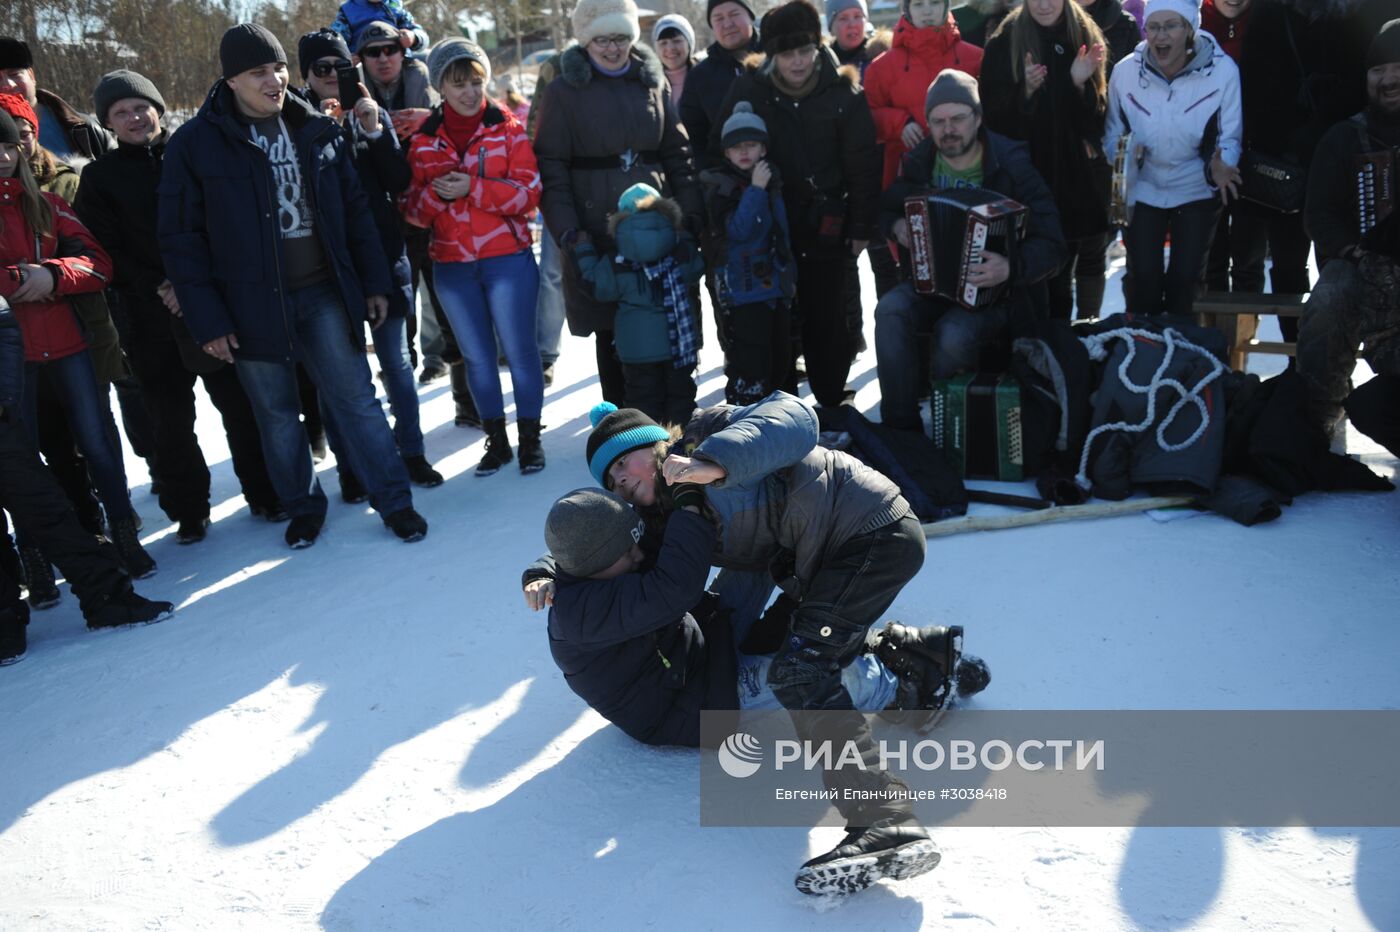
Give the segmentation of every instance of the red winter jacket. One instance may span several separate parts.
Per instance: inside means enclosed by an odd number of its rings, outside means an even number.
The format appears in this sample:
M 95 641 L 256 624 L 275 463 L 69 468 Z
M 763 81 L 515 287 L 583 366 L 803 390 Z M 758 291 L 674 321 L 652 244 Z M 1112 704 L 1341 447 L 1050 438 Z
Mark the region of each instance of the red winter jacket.
M 22 332 L 26 361 L 38 362 L 67 357 L 88 348 L 77 316 L 67 297 L 73 295 L 101 291 L 111 282 L 112 261 L 64 200 L 53 194 L 42 194 L 54 212 L 54 235 L 41 239 L 36 255 L 36 239 L 21 210 L 21 187 L 17 178 L 0 179 L 0 267 L 0 293 L 7 297 L 19 286 L 17 265 L 38 264 L 54 276 L 56 286 L 51 298 L 43 301 L 19 303 L 13 307 Z
M 409 143 L 408 159 L 413 179 L 401 199 L 406 221 L 434 232 L 428 254 L 436 262 L 465 262 L 513 254 L 532 247 L 528 218 L 537 208 L 542 189 L 534 153 L 522 124 L 513 115 L 488 101 L 482 121 L 461 156 L 448 137 L 440 104 Z M 455 170 L 472 176 L 471 186 L 466 196 L 447 202 L 436 196 L 430 181 Z
M 864 79 L 866 97 L 874 119 L 878 141 L 884 145 L 883 187 L 887 187 L 897 178 L 900 161 L 907 150 L 900 137 L 910 118 L 927 132 L 927 122 L 924 103 L 928 88 L 939 72 L 946 68 L 960 69 L 975 78 L 980 74 L 983 50 L 963 40 L 950 12 L 943 26 L 917 29 L 903 16 L 895 28 L 891 48 L 868 66 Z

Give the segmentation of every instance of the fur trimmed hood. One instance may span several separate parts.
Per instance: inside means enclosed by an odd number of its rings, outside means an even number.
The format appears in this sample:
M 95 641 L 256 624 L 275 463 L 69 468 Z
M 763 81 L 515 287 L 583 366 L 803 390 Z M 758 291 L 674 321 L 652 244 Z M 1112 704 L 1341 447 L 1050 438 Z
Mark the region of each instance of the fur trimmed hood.
M 636 200 L 635 211 L 617 211 L 610 215 L 608 221 L 608 234 L 616 240 L 621 223 L 640 214 L 652 212 L 668 219 L 673 227 L 678 230 L 682 227 L 684 218 L 683 211 L 679 203 L 673 199 L 656 196 L 650 196 Z
M 560 55 L 560 77 L 575 88 L 581 88 L 590 82 L 596 70 L 583 46 L 572 45 Z M 629 59 L 638 70 L 638 78 L 644 86 L 650 89 L 660 88 L 666 84 L 663 68 L 660 60 L 650 48 L 639 43 L 633 43 Z
M 844 81 L 854 90 L 861 90 L 861 76 L 858 68 L 855 64 L 840 65 L 830 47 L 824 44 L 820 48 L 818 67 L 821 72 L 831 71 L 834 77 L 828 78 L 824 73 L 819 79 L 819 86 L 826 84 L 831 80 Z M 740 63 L 746 73 L 771 83 L 772 77 L 772 65 L 768 56 L 761 52 L 752 52 L 741 59 Z

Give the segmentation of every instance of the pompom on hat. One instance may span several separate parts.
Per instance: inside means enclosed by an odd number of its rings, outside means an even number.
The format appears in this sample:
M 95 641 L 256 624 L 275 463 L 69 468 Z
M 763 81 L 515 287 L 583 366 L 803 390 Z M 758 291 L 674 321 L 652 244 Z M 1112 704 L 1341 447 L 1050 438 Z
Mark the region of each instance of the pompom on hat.
M 636 409 L 619 409 L 610 402 L 602 402 L 590 410 L 589 417 L 594 428 L 586 443 L 587 462 L 591 473 L 599 485 L 606 487 L 606 473 L 616 460 L 634 450 L 671 439 L 669 433 L 644 413 Z

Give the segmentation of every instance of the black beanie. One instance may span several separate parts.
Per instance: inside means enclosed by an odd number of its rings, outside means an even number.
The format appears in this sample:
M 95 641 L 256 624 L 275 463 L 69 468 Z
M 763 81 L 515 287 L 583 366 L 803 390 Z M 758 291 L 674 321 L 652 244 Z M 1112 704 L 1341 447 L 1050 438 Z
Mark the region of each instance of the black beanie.
M 715 8 L 726 3 L 734 3 L 743 8 L 748 14 L 751 20 L 757 19 L 752 9 L 745 0 L 707 0 L 706 17 L 706 23 L 709 24 L 711 15 Z
M 1383 25 L 1371 43 L 1366 59 L 1365 65 L 1368 70 L 1381 65 L 1400 62 L 1400 19 L 1393 19 Z
M 347 62 L 351 61 L 351 54 L 345 40 L 335 32 L 325 29 L 303 35 L 298 42 L 298 62 L 302 78 L 306 79 L 310 72 L 312 66 L 318 59 L 329 56 L 335 56 Z
M 109 110 L 113 104 L 120 100 L 128 98 L 142 98 L 148 101 L 155 107 L 159 114 L 164 115 L 166 109 L 164 100 L 152 82 L 142 75 L 133 71 L 123 69 L 107 73 L 101 78 L 93 94 L 94 111 L 100 123 L 106 124 Z
M 669 433 L 648 416 L 637 409 L 618 409 L 609 402 L 601 402 L 590 411 L 590 422 L 595 426 L 586 443 L 586 453 L 589 469 L 597 482 L 606 488 L 606 472 L 618 458 L 635 449 L 651 446 L 657 442 L 671 439 Z
M 0 144 L 19 145 L 20 141 L 20 134 L 18 125 L 6 110 L 0 108 Z
M 33 58 L 31 50 L 25 42 L 19 39 L 7 36 L 0 36 L 0 70 L 27 68 L 33 68 Z
M 272 63 L 287 64 L 287 57 L 278 39 L 267 29 L 257 24 L 243 23 L 230 28 L 222 37 L 219 51 L 223 77 L 228 78 L 260 66 Z
M 759 28 L 762 51 L 769 56 L 811 45 L 820 45 L 823 31 L 821 15 L 808 0 L 792 0 L 765 13 Z

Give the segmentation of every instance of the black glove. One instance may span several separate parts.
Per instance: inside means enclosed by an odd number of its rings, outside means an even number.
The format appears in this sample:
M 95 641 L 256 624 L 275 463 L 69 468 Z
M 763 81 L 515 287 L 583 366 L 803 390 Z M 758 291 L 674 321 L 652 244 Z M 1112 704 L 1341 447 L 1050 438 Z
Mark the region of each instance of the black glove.
M 703 512 L 705 501 L 704 486 L 694 483 L 678 483 L 670 487 L 671 496 L 676 508 L 680 509 L 692 506 Z

